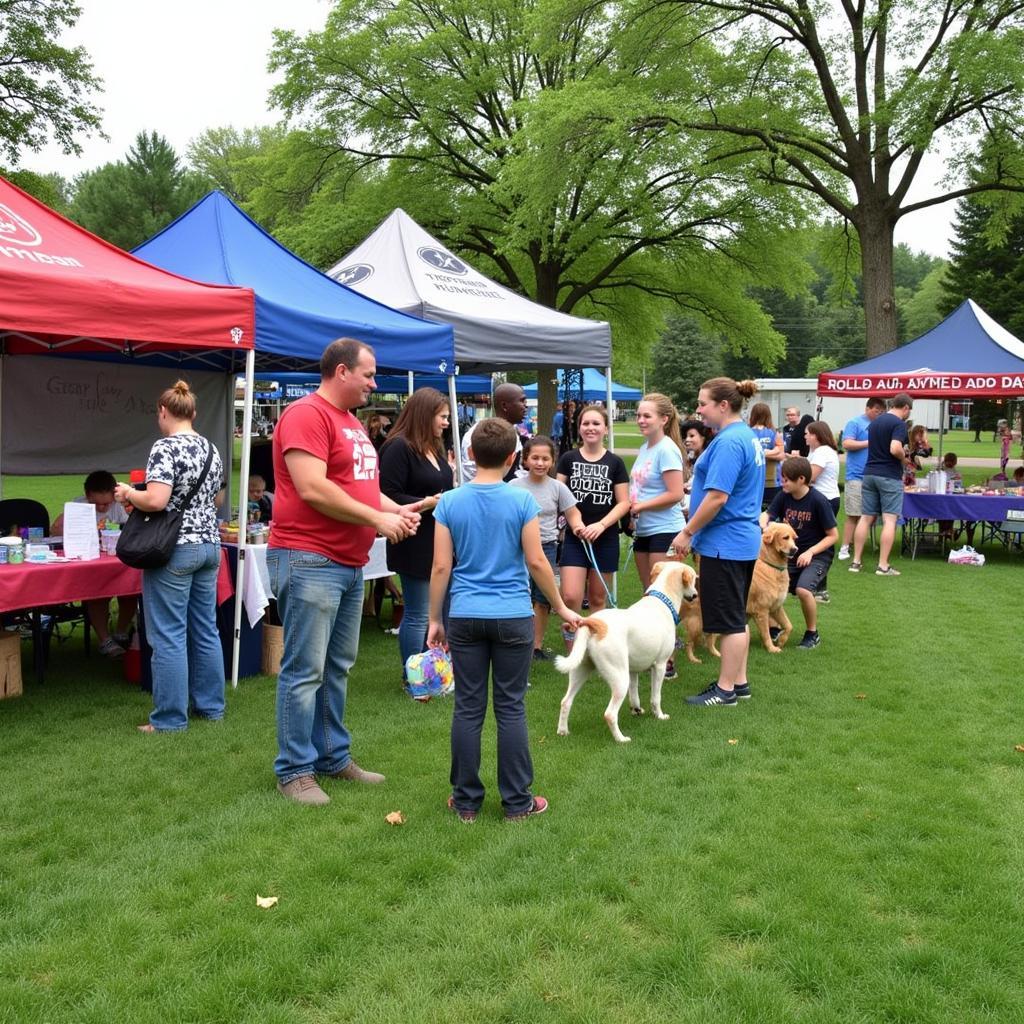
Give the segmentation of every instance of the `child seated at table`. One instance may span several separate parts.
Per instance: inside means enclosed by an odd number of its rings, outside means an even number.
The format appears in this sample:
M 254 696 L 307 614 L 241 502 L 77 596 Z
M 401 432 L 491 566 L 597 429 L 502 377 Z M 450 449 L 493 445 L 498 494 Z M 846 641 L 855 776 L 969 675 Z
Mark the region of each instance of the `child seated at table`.
M 1016 487 L 1024 487 L 1024 465 L 1014 470 L 1010 485 Z
M 110 599 L 102 598 L 83 602 L 89 623 L 97 635 L 100 653 L 112 658 L 118 658 L 123 655 L 130 639 L 129 632 L 137 610 L 137 596 L 118 596 L 117 624 L 113 634 L 109 632 Z M 83 484 L 84 495 L 71 500 L 76 503 L 88 503 L 95 506 L 97 529 L 102 529 L 110 524 L 120 525 L 127 522 L 127 513 L 123 506 L 114 501 L 115 477 L 109 472 L 101 469 L 90 473 Z M 51 535 L 56 536 L 61 535 L 64 517 L 62 512 L 54 521 L 51 527 Z
M 266 481 L 261 475 L 251 474 L 248 479 L 249 522 L 269 523 L 272 518 L 272 512 L 273 494 L 266 490 Z

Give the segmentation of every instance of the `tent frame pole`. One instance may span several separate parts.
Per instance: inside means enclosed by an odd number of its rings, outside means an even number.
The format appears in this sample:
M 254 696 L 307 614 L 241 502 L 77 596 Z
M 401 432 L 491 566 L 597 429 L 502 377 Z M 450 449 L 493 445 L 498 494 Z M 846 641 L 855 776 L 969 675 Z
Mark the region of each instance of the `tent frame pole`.
M 455 374 L 449 374 L 448 379 L 449 418 L 452 434 L 455 463 L 456 486 L 463 484 L 463 470 L 461 452 L 461 443 L 456 388 Z
M 4 369 L 6 360 L 6 356 L 4 352 L 0 351 L 0 412 L 2 412 L 3 404 L 3 385 Z M 3 495 L 2 468 L 0 465 L 0 499 Z M 2 415 L 0 415 L 0 453 L 2 453 Z
M 241 452 L 239 514 L 238 557 L 236 574 L 231 679 L 231 685 L 234 690 L 238 686 L 242 613 L 244 602 L 244 589 L 246 564 L 248 501 L 242 499 L 241 495 L 246 495 L 250 464 L 254 378 L 255 348 L 250 348 L 246 354 L 245 385 L 243 420 L 243 442 Z
M 411 398 L 414 393 L 414 371 L 409 370 L 407 375 L 408 383 L 408 388 L 407 395 Z

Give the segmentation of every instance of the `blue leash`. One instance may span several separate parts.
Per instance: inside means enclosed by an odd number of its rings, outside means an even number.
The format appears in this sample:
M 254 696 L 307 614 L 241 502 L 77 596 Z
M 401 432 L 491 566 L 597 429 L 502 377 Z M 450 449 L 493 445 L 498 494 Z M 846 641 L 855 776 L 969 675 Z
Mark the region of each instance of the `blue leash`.
M 606 593 L 610 607 L 617 608 L 617 605 L 604 579 L 603 574 L 597 564 L 596 559 L 592 545 L 589 541 L 583 540 L 582 544 L 593 569 L 597 572 L 598 577 Z

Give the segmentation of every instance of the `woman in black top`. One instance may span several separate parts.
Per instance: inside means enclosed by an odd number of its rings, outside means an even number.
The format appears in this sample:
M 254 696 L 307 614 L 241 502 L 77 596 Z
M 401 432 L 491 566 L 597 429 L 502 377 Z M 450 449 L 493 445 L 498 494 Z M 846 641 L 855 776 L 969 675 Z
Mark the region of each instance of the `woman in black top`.
M 591 405 L 584 408 L 578 418 L 582 447 L 563 453 L 557 464 L 557 479 L 567 485 L 577 499 L 584 526 L 578 538 L 567 530 L 563 540 L 560 575 L 563 598 L 568 607 L 576 611 L 581 609 L 584 596 L 588 596 L 591 612 L 605 608 L 605 585 L 609 585 L 619 562 L 619 521 L 629 510 L 629 474 L 622 459 L 603 446 L 608 429 L 607 413 L 603 406 Z M 589 542 L 599 569 L 605 580 L 603 585 L 582 542 Z
M 434 388 L 421 388 L 409 398 L 381 450 L 380 479 L 381 491 L 391 499 L 405 503 L 429 498 L 453 488 L 453 475 L 444 453 L 442 437 L 449 424 L 450 409 L 447 399 Z M 388 543 L 387 556 L 389 569 L 400 574 L 405 609 L 399 629 L 399 645 L 404 679 L 406 659 L 424 650 L 428 623 L 430 577 L 433 559 L 434 521 L 432 513 L 436 500 L 422 508 L 420 524 L 416 534 L 398 543 Z

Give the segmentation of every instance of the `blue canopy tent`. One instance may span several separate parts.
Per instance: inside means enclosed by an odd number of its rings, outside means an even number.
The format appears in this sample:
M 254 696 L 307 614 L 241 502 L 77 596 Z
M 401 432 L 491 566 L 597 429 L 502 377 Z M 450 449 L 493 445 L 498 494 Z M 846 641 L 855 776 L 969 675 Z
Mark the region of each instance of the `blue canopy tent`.
M 606 376 L 598 370 L 593 368 L 584 368 L 583 373 L 583 398 L 587 401 L 607 401 L 608 385 Z M 632 388 L 612 381 L 610 394 L 612 399 L 616 401 L 640 401 L 642 397 L 641 389 Z M 530 385 L 523 388 L 528 398 L 537 398 L 537 385 Z M 565 371 L 560 369 L 557 373 L 559 390 L 564 386 Z
M 287 372 L 265 375 L 280 386 L 275 392 L 260 392 L 260 397 L 270 399 L 298 397 L 318 387 L 320 379 L 319 374 Z M 454 385 L 457 394 L 490 394 L 492 387 L 492 378 L 488 375 L 460 375 L 455 377 Z M 376 378 L 377 392 L 383 394 L 408 394 L 409 375 L 378 374 Z M 413 374 L 413 390 L 425 387 L 432 387 L 443 392 L 447 391 L 449 386 L 448 377 L 435 374 Z
M 256 312 L 255 347 L 246 358 L 246 391 L 241 468 L 243 482 L 249 475 L 253 384 L 257 359 L 262 371 L 316 369 L 326 344 L 343 335 L 371 344 L 381 368 L 451 374 L 455 372 L 453 331 L 450 325 L 430 322 L 391 309 L 336 282 L 286 249 L 220 191 L 213 191 L 133 252 L 136 256 L 156 266 L 204 283 L 243 284 L 254 291 Z M 239 520 L 239 563 L 236 594 L 243 594 L 247 503 L 241 500 Z M 235 646 L 232 682 L 236 686 L 242 601 L 236 599 Z

